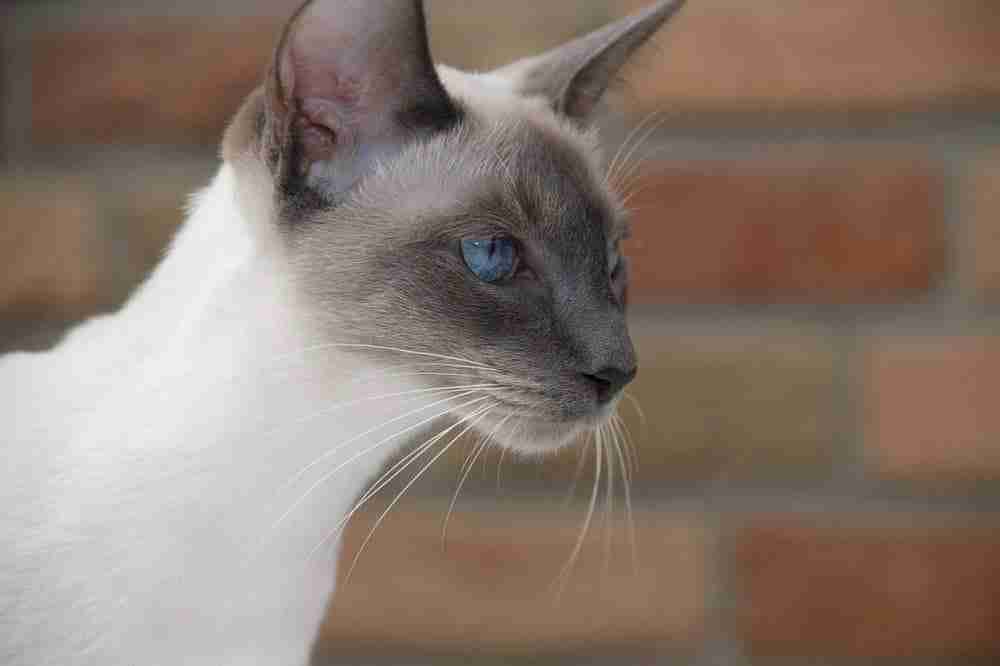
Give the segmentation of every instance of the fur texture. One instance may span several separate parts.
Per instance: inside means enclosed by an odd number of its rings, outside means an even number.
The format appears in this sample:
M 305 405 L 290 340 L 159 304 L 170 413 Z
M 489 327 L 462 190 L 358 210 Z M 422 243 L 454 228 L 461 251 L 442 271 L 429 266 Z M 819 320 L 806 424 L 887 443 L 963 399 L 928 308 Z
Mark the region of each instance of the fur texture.
M 429 65 L 421 5 L 386 0 L 314 0 L 290 21 L 265 84 L 250 97 L 226 135 L 223 165 L 212 184 L 192 201 L 191 214 L 159 268 L 119 313 L 80 325 L 54 352 L 0 358 L 0 400 L 9 410 L 1 425 L 7 461 L 0 480 L 0 662 L 14 666 L 106 664 L 303 664 L 333 585 L 339 525 L 391 453 L 433 423 L 450 437 L 469 427 L 519 451 L 540 452 L 563 446 L 609 417 L 617 390 L 634 372 L 635 361 L 624 320 L 625 277 L 616 245 L 627 227 L 621 207 L 607 185 L 595 137 L 582 129 L 592 102 L 627 55 L 672 13 L 677 2 L 663 2 L 591 39 L 497 73 L 474 75 Z M 484 284 L 468 273 L 456 248 L 462 238 L 517 238 L 527 272 L 505 286 Z M 392 36 L 391 57 L 374 47 Z

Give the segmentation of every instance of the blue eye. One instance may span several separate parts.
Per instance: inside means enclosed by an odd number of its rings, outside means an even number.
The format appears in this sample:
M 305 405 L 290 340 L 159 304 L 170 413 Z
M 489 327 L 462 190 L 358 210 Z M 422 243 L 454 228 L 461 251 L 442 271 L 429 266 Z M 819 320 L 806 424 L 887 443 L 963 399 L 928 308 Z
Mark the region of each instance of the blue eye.
M 461 244 L 464 261 L 470 270 L 481 280 L 488 283 L 495 283 L 513 276 L 517 263 L 516 243 L 512 238 L 495 238 L 479 240 L 463 240 Z

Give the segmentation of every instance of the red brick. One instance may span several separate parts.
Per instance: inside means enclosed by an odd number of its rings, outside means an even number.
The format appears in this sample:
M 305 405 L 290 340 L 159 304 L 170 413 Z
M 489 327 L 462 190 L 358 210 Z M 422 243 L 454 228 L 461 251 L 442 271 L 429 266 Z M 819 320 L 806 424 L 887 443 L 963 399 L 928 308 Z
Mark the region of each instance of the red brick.
M 692 3 L 664 37 L 655 62 L 647 56 L 629 76 L 644 107 L 733 109 L 860 108 L 953 102 L 994 103 L 1000 96 L 1000 49 L 995 38 L 1000 22 L 990 0 L 914 3 L 903 0 L 852 0 L 832 6 L 800 2 L 734 4 L 720 0 Z M 137 18 L 93 22 L 79 30 L 48 32 L 32 38 L 33 139 L 41 144 L 122 142 L 212 144 L 245 95 L 259 82 L 286 12 L 297 3 L 283 0 L 267 8 L 272 16 L 236 20 Z M 593 27 L 614 13 L 602 9 L 616 0 L 607 0 L 582 11 L 576 3 L 516 3 L 532 9 L 532 21 L 503 4 L 504 13 L 465 8 L 473 3 L 450 2 L 430 11 L 436 53 L 447 63 L 487 67 L 540 50 Z M 466 36 L 486 29 L 492 42 L 489 49 L 474 48 Z M 635 6 L 640 0 L 620 0 L 623 7 Z
M 883 338 L 874 342 L 866 359 L 866 413 L 865 436 L 870 464 L 881 474 L 890 478 L 931 481 L 1000 479 L 1000 354 L 1000 336 L 918 339 Z
M 984 158 L 975 165 L 975 170 L 970 185 L 970 209 L 972 229 L 972 282 L 982 298 L 991 302 L 1000 302 L 1000 151 L 993 153 L 992 158 Z
M 753 654 L 763 656 L 832 657 L 858 658 L 869 657 L 1000 657 L 1000 530 L 995 528 L 959 527 L 923 528 L 893 526 L 892 519 L 876 526 L 870 517 L 843 527 L 844 519 L 817 516 L 812 519 L 758 520 L 734 535 L 732 565 L 739 596 L 736 612 L 737 628 Z M 895 525 L 912 523 L 911 517 L 898 517 Z
M 4 222 L 0 226 L 0 318 L 39 317 L 61 319 L 77 317 L 92 312 L 102 301 L 103 274 L 98 231 L 98 208 L 95 194 L 85 185 L 53 178 L 42 181 L 17 179 L 0 184 L 0 207 L 4 212 Z
M 764 111 L 777 112 L 800 110 L 846 111 L 941 105 L 1000 107 L 1000 16 L 994 0 L 936 0 L 924 3 L 907 0 L 844 0 L 833 3 L 786 0 L 767 2 L 734 2 L 730 0 L 703 0 L 690 3 L 658 40 L 660 49 L 653 49 L 630 73 L 631 89 L 641 107 L 676 110 Z M 646 0 L 619 0 L 623 10 L 646 4 Z
M 842 431 L 838 409 L 837 355 L 832 340 L 799 329 L 777 327 L 757 335 L 683 334 L 664 326 L 633 325 L 633 335 L 640 358 L 640 374 L 629 390 L 641 407 L 645 419 L 638 418 L 628 400 L 619 408 L 628 423 L 638 448 L 637 482 L 657 487 L 667 480 L 742 478 L 811 480 L 829 475 L 838 451 L 838 432 Z
M 756 161 L 650 164 L 637 185 L 638 193 L 629 201 L 636 211 L 635 238 L 628 249 L 633 261 L 633 299 L 640 303 L 889 303 L 924 299 L 941 275 L 945 258 L 942 173 L 919 157 L 881 158 L 870 152 L 850 157 L 842 154 L 779 158 L 762 157 Z
M 246 95 L 261 82 L 282 25 L 300 0 L 276 0 L 266 7 L 267 16 L 222 19 L 207 17 L 193 20 L 153 18 L 109 19 L 74 30 L 42 33 L 34 38 L 32 52 L 33 140 L 42 145 L 77 143 L 214 144 Z M 566 3 L 539 4 L 523 0 L 496 6 L 454 1 L 437 3 L 429 14 L 435 54 L 450 65 L 489 68 L 523 56 L 592 28 L 607 16 L 605 11 L 585 11 Z M 490 41 L 490 49 L 469 38 L 472 33 Z
M 441 528 L 446 504 L 396 509 L 364 552 L 350 580 L 340 586 L 320 641 L 319 652 L 365 648 L 384 651 L 484 654 L 589 653 L 594 650 L 615 649 L 648 652 L 665 645 L 689 647 L 701 637 L 705 620 L 707 532 L 690 518 L 670 514 L 636 515 L 638 568 L 634 569 L 621 520 L 615 520 L 610 560 L 605 560 L 604 529 L 598 517 L 560 600 L 553 584 L 571 554 L 583 517 L 577 510 L 554 513 L 529 504 L 523 510 L 463 512 L 452 517 L 446 549 L 441 546 Z M 377 513 L 353 522 L 344 541 L 341 572 L 343 577 Z
M 221 132 L 247 94 L 262 80 L 279 23 L 272 19 L 249 19 L 234 23 L 207 27 L 201 22 L 158 19 L 137 27 L 125 22 L 86 30 L 44 33 L 34 37 L 32 53 L 32 138 L 38 144 L 135 142 L 140 143 L 214 144 L 221 139 Z
M 426 5 L 432 52 L 436 61 L 471 71 L 485 71 L 543 51 L 596 28 L 609 21 L 608 0 L 584 2 L 577 0 L 566 0 L 542 2 L 535 0 L 507 0 L 501 3 L 473 2 L 466 0 L 434 0 Z

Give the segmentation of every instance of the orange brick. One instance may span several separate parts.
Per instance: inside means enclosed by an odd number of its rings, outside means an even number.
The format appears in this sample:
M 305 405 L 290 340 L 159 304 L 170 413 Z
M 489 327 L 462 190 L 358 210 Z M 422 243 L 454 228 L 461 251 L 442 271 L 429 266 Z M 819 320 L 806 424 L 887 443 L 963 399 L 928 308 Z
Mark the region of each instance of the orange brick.
M 35 316 L 58 319 L 77 317 L 91 312 L 101 304 L 103 281 L 101 249 L 98 231 L 98 210 L 96 196 L 86 185 L 54 178 L 43 180 L 13 180 L 0 184 L 0 207 L 4 212 L 4 222 L 0 226 L 0 318 Z
M 866 415 L 865 436 L 871 465 L 885 477 L 928 481 L 1000 479 L 1000 354 L 1000 336 L 976 337 L 969 336 L 917 340 L 886 338 L 874 341 L 866 360 Z
M 634 265 L 632 295 L 636 303 L 886 303 L 921 300 L 941 276 L 945 258 L 942 174 L 923 159 L 879 158 L 870 153 L 851 157 L 820 154 L 812 157 L 779 159 L 764 157 L 757 161 L 649 165 L 630 203 L 636 211 L 635 234 L 629 250 Z
M 972 284 L 983 299 L 993 302 L 1000 302 L 1000 152 L 995 152 L 991 158 L 984 158 L 975 165 L 975 170 L 970 185 L 970 207 L 972 230 Z
M 559 599 L 554 582 L 573 549 L 583 519 L 579 511 L 551 512 L 529 505 L 522 510 L 463 512 L 452 517 L 446 549 L 442 547 L 441 528 L 446 501 L 439 505 L 396 509 L 375 535 L 348 582 L 340 586 L 320 641 L 318 652 L 364 650 L 453 654 L 586 654 L 596 650 L 655 651 L 663 646 L 690 646 L 701 637 L 705 619 L 707 534 L 694 520 L 680 515 L 649 514 L 637 515 L 638 568 L 634 570 L 622 523 L 616 520 L 610 560 L 605 560 L 604 531 L 598 518 Z M 345 537 L 341 571 L 344 575 L 377 513 L 353 522 Z
M 563 0 L 544 2 L 533 0 L 507 0 L 501 3 L 473 2 L 466 0 L 434 0 L 426 4 L 432 52 L 436 61 L 472 71 L 485 71 L 543 51 L 603 25 L 612 19 L 608 4 L 614 0 Z
M 33 141 L 41 145 L 72 143 L 119 143 L 216 145 L 223 129 L 247 94 L 261 82 L 282 25 L 301 0 L 275 0 L 265 8 L 266 16 L 223 19 L 212 17 L 190 20 L 150 17 L 110 20 L 83 29 L 41 33 L 34 38 L 32 48 Z M 608 17 L 605 6 L 581 10 L 579 3 L 539 3 L 528 0 L 515 0 L 499 5 L 442 0 L 428 11 L 435 55 L 448 64 L 481 69 L 504 64 L 594 28 Z M 468 39 L 477 34 L 479 41 Z
M 632 70 L 630 87 L 640 107 L 672 110 L 775 111 L 803 110 L 848 111 L 941 105 L 1000 107 L 1000 16 L 994 0 L 935 0 L 927 3 L 908 0 L 844 0 L 833 3 L 782 0 L 775 2 L 734 2 L 730 0 L 703 0 L 689 3 L 670 28 L 657 39 L 661 48 L 655 49 Z M 621 12 L 645 4 L 647 0 L 620 0 Z
M 202 22 L 155 19 L 138 27 L 125 23 L 87 30 L 44 33 L 34 37 L 32 52 L 32 139 L 39 145 L 74 143 L 216 144 L 221 138 L 221 132 L 247 94 L 261 81 L 276 35 L 278 21 L 269 19 L 249 19 L 236 23 L 206 27 Z
M 844 527 L 844 517 L 817 516 L 811 519 L 759 519 L 733 536 L 732 564 L 739 600 L 735 615 L 738 630 L 754 655 L 813 657 L 896 657 L 953 658 L 1000 657 L 1000 531 L 994 527 L 909 528 L 914 520 L 908 516 L 875 523 L 869 516 Z
M 761 335 L 683 334 L 663 326 L 635 324 L 632 329 L 640 360 L 640 374 L 629 391 L 641 406 L 645 421 L 637 418 L 628 400 L 620 407 L 638 446 L 637 481 L 656 488 L 668 479 L 780 478 L 813 479 L 828 476 L 838 452 L 838 433 L 843 430 L 838 411 L 837 357 L 832 340 L 799 329 L 777 327 Z
M 642 106 L 668 109 L 777 110 L 804 108 L 841 109 L 942 103 L 995 104 L 1000 97 L 1000 48 L 995 38 L 1000 22 L 989 0 L 919 3 L 904 0 L 854 1 L 832 5 L 797 2 L 739 4 L 720 0 L 709 0 L 691 4 L 662 38 L 663 48 L 641 61 L 628 76 Z M 109 19 L 79 31 L 46 32 L 32 39 L 33 139 L 40 144 L 123 142 L 213 144 L 243 97 L 259 82 L 285 16 L 297 2 L 281 0 L 268 6 L 270 16 L 225 20 L 207 17 L 197 20 L 152 18 Z M 559 43 L 639 4 L 641 0 L 603 0 L 593 3 L 534 3 L 518 0 L 487 11 L 454 0 L 436 5 L 429 11 L 435 52 L 443 61 L 459 65 L 487 68 Z M 484 50 L 467 37 L 487 31 L 491 44 Z

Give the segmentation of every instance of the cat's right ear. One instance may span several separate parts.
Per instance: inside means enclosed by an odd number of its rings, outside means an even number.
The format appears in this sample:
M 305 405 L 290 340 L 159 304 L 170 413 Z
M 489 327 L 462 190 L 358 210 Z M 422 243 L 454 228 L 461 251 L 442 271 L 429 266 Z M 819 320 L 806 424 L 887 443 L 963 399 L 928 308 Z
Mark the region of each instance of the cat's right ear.
M 460 115 L 437 76 L 430 56 L 423 8 L 421 0 L 310 0 L 291 18 L 282 35 L 273 60 L 266 87 L 269 158 L 284 191 L 306 190 L 332 201 L 352 187 L 382 158 L 393 156 L 417 135 L 452 127 Z

